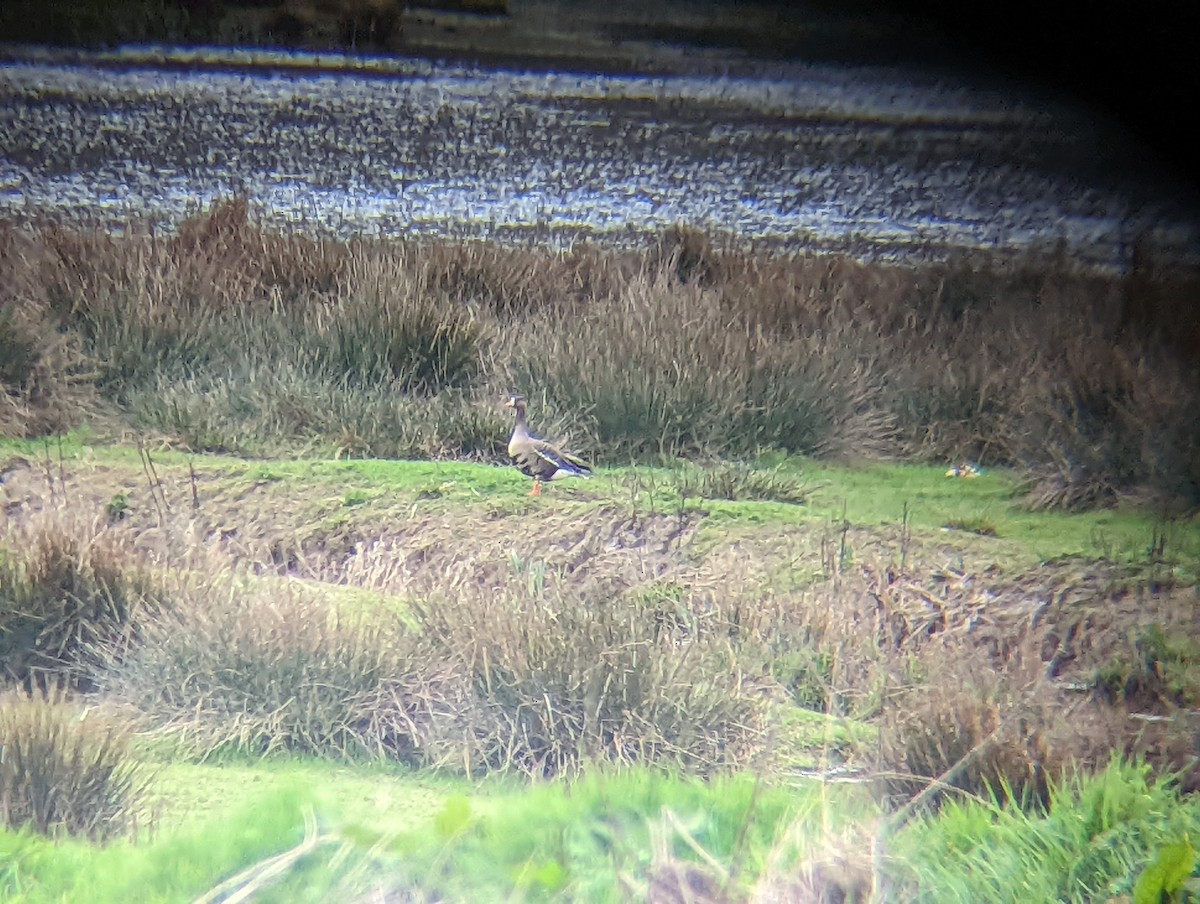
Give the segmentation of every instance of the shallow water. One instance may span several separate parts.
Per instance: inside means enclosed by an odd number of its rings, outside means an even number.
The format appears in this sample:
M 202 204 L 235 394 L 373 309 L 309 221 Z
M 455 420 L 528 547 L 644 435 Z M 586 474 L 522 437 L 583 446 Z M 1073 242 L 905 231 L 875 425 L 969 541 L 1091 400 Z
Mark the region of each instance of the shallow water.
M 212 200 L 243 193 L 269 225 L 343 236 L 420 235 L 534 240 L 564 247 L 582 239 L 635 244 L 679 222 L 757 245 L 845 251 L 870 260 L 940 259 L 977 250 L 1002 257 L 1051 248 L 1084 265 L 1120 269 L 1136 236 L 1190 258 L 1200 246 L 1194 212 L 1177 202 L 1168 183 L 1132 169 L 1117 140 L 1079 113 L 1002 89 L 894 69 L 794 65 L 743 77 L 655 76 L 525 72 L 408 60 L 390 62 L 388 73 L 177 68 L 44 59 L 0 64 L 0 217 L 19 219 L 50 215 L 118 227 L 138 217 L 169 228 Z

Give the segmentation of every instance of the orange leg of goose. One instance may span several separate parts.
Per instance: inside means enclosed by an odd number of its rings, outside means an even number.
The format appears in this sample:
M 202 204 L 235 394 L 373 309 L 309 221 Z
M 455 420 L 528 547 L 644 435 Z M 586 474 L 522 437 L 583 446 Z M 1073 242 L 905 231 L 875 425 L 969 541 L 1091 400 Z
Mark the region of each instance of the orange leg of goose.
M 529 495 L 532 497 L 541 495 L 541 481 L 535 478 L 533 486 Z

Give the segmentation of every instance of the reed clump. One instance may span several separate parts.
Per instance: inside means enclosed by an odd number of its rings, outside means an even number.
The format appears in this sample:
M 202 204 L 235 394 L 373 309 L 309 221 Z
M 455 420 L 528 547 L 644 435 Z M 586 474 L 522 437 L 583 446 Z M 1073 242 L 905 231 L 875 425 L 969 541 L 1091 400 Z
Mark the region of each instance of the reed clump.
M 1083 508 L 1104 505 L 1143 485 L 1194 502 L 1200 494 L 1200 383 L 1193 352 L 1169 326 L 1189 311 L 1200 280 L 1143 269 L 1132 277 L 1084 275 L 1051 258 L 985 268 L 943 264 L 911 269 L 826 257 L 794 258 L 715 246 L 702 235 L 680 228 L 644 252 L 510 248 L 466 242 L 334 241 L 271 233 L 256 225 L 242 199 L 216 204 L 169 237 L 131 229 L 123 236 L 48 228 L 0 231 L 0 386 L 0 431 L 26 437 L 78 425 L 103 409 L 129 426 L 169 434 L 185 447 L 248 454 L 297 449 L 343 454 L 493 457 L 503 450 L 484 431 L 504 431 L 487 411 L 514 387 L 537 399 L 544 418 L 618 462 L 660 456 L 740 458 L 768 449 L 845 459 L 971 460 L 1028 471 L 1031 507 Z
M 298 592 L 250 592 L 229 573 L 217 572 L 182 579 L 174 594 L 174 604 L 142 619 L 135 643 L 107 644 L 96 670 L 96 682 L 108 696 L 144 714 L 147 725 L 191 758 L 234 754 L 258 756 L 287 752 L 347 759 L 384 758 L 419 764 L 425 726 L 431 717 L 430 687 L 437 684 L 447 698 L 453 696 L 452 682 L 434 662 L 418 674 L 412 641 L 391 619 L 350 614 L 318 598 Z
M 609 593 L 597 581 L 579 591 L 533 582 L 511 581 L 501 594 L 463 584 L 455 592 L 432 595 L 413 607 L 423 633 L 440 657 L 455 663 L 470 680 L 488 731 L 475 731 L 472 757 L 479 767 L 543 776 L 576 772 L 593 763 L 652 764 L 702 774 L 744 767 L 760 754 L 767 710 L 762 696 L 751 687 L 721 631 L 679 633 L 648 599 Z
M 85 708 L 56 688 L 32 692 L 8 691 L 0 697 L 0 825 L 15 829 L 28 829 L 54 838 L 63 835 L 82 836 L 94 841 L 108 841 L 136 829 L 147 816 L 151 771 L 132 754 L 131 743 L 137 723 L 130 717 L 113 711 Z
M 98 647 L 125 642 L 145 612 L 159 606 L 162 601 L 146 569 L 135 554 L 128 534 L 108 528 L 107 523 L 61 509 L 47 510 L 25 524 L 15 525 L 0 533 L 0 666 L 6 678 L 28 688 L 68 686 L 77 689 L 91 689 Z

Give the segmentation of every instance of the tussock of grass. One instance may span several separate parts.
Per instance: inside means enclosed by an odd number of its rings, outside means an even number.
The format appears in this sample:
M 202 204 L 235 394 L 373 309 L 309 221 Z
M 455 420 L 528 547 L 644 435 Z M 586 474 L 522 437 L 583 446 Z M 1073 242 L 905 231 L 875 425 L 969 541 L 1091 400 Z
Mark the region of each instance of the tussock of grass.
M 108 529 L 102 520 L 60 508 L 45 511 L 28 522 L 0 531 L 0 664 L 9 679 L 28 686 L 67 684 L 77 687 L 89 687 L 97 647 L 123 641 L 145 610 L 158 605 L 145 569 L 133 551 L 129 535 Z
M 7 692 L 0 697 L 0 823 L 11 828 L 28 828 L 47 836 L 76 835 L 99 841 L 115 838 L 137 827 L 144 817 L 149 773 L 129 752 L 134 729 L 134 722 L 113 712 L 84 708 L 67 700 L 61 691 L 55 689 L 33 693 Z
M 97 396 L 81 337 L 57 330 L 56 319 L 44 297 L 24 304 L 0 305 L 0 436 L 32 436 L 65 431 L 97 410 Z M 6 255 L 20 253 L 19 249 L 0 249 L 0 270 L 4 267 Z
M 28 383 L 41 356 L 36 337 L 32 329 L 18 322 L 15 310 L 4 309 L 0 311 L 0 381 L 12 386 L 18 386 Z
M 395 618 L 354 607 L 354 614 L 311 593 L 274 587 L 248 591 L 243 582 L 215 575 L 172 588 L 172 605 L 141 620 L 132 641 L 109 646 L 110 656 L 95 678 L 105 691 L 137 709 L 194 756 L 233 751 L 261 755 L 284 751 L 352 758 L 368 756 L 477 772 L 507 770 L 543 775 L 577 771 L 589 762 L 672 764 L 693 771 L 725 771 L 745 764 L 760 751 L 766 700 L 742 675 L 720 611 L 689 615 L 645 597 L 628 597 L 604 570 L 576 585 L 545 581 L 545 565 L 537 562 L 493 588 L 480 580 L 495 569 L 484 559 L 481 574 L 459 567 L 431 584 Z M 360 555 L 374 562 L 389 553 L 378 545 Z M 386 568 L 373 573 L 376 583 L 394 580 Z
M 257 456 L 267 451 L 283 454 L 301 447 L 306 452 L 336 457 L 500 459 L 512 427 L 493 400 L 450 389 L 431 398 L 404 396 L 388 381 L 357 387 L 344 380 L 331 381 L 288 363 L 266 373 L 214 375 L 187 381 L 164 380 L 130 398 L 130 413 L 136 420 L 166 434 L 187 449 Z
M 845 458 L 896 456 L 1020 466 L 1039 476 L 1030 506 L 1076 508 L 1102 505 L 1141 483 L 1194 502 L 1200 489 L 1200 390 L 1195 369 L 1164 326 L 1185 313 L 1195 289 L 1184 279 L 1083 277 L 1041 260 L 1006 269 L 935 266 L 916 271 L 831 258 L 789 259 L 715 247 L 702 236 L 679 230 L 643 253 L 503 249 L 471 243 L 333 242 L 270 234 L 250 221 L 244 200 L 217 203 L 171 238 L 130 230 L 122 237 L 53 229 L 0 231 L 0 278 L 9 289 L 0 335 L 5 360 L 0 425 L 6 435 L 31 435 L 76 424 L 102 398 L 135 427 L 169 433 L 190 448 L 240 452 L 315 448 L 358 455 L 497 455 L 479 428 L 503 430 L 480 410 L 516 387 L 538 401 L 541 423 L 562 427 L 612 461 L 669 454 L 747 456 L 768 448 Z M 439 402 L 439 417 L 424 415 L 420 401 Z M 1156 301 L 1144 310 L 1133 302 L 1149 292 Z
M 342 287 L 332 304 L 313 308 L 298 326 L 319 363 L 318 368 L 330 380 L 346 379 L 354 386 L 393 384 L 399 392 L 431 395 L 443 389 L 465 386 L 480 374 L 488 348 L 490 327 L 471 306 L 451 301 L 427 285 L 428 273 L 417 268 L 406 256 L 384 253 L 356 255 L 348 260 Z
M 104 690 L 139 710 L 193 754 L 303 752 L 350 758 L 368 756 L 478 771 L 510 770 L 541 775 L 577 771 L 590 762 L 669 764 L 705 774 L 738 768 L 766 754 L 764 728 L 770 704 L 770 685 L 749 678 L 760 673 L 779 629 L 798 614 L 778 606 L 759 610 L 745 599 L 716 589 L 677 595 L 648 593 L 640 585 L 641 542 L 660 533 L 670 541 L 689 525 L 673 517 L 607 534 L 602 513 L 594 519 L 571 519 L 578 536 L 559 564 L 529 558 L 504 566 L 505 533 L 494 531 L 494 549 L 482 535 L 478 559 L 464 559 L 457 534 L 439 539 L 432 527 L 412 535 L 419 548 L 379 543 L 358 548 L 343 568 L 326 577 L 414 600 L 395 619 L 354 606 L 353 612 L 312 593 L 277 586 L 246 588 L 244 578 L 223 577 L 220 558 L 194 556 L 196 566 L 218 570 L 171 586 L 171 605 L 142 619 L 128 642 L 117 643 L 95 679 Z M 812 637 L 791 631 L 787 643 L 814 644 Z M 412 581 L 410 567 L 423 561 L 423 582 Z
M 631 278 L 620 298 L 591 304 L 585 311 L 562 313 L 583 320 L 564 330 L 559 318 L 532 324 L 514 345 L 507 374 L 511 385 L 536 387 L 552 405 L 550 410 L 575 420 L 598 443 L 621 455 L 694 454 L 709 449 L 741 454 L 772 446 L 805 453 L 844 452 L 853 444 L 864 454 L 885 449 L 890 433 L 885 412 L 873 412 L 870 397 L 871 374 L 853 354 L 840 349 L 836 355 L 824 339 L 766 333 L 716 291 L 672 281 L 660 273 Z
M 483 705 L 489 724 L 478 729 L 478 756 L 488 768 L 513 768 L 536 776 L 573 772 L 590 762 L 670 764 L 694 772 L 722 771 L 746 765 L 758 749 L 765 711 L 762 700 L 738 670 L 734 653 L 719 633 L 682 634 L 645 600 L 616 598 L 597 586 L 567 597 L 534 584 L 478 593 L 465 584 L 413 606 L 423 632 L 446 657 L 462 665 Z
M 324 602 L 299 592 L 270 594 L 247 592 L 239 582 L 217 579 L 177 589 L 173 606 L 142 622 L 136 644 L 112 647 L 99 679 L 108 693 L 145 714 L 153 725 L 194 756 L 235 753 L 258 755 L 287 752 L 351 758 L 382 757 L 417 763 L 423 737 L 420 727 L 436 714 L 437 700 L 427 696 L 440 671 L 432 664 L 420 675 L 410 660 L 413 643 L 387 619 L 348 615 Z

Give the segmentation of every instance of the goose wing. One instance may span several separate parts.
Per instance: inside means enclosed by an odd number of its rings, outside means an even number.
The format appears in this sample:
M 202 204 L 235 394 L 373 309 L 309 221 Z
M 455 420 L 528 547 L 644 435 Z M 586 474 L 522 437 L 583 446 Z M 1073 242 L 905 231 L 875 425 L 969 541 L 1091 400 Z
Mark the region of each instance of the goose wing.
M 591 468 L 578 457 L 562 451 L 547 441 L 531 436 L 524 436 L 510 443 L 509 450 L 510 455 L 519 470 L 527 476 L 543 480 L 552 480 L 558 477 L 568 476 L 591 477 Z
M 591 468 L 581 459 L 576 456 L 564 452 L 544 440 L 532 440 L 532 450 L 545 465 L 549 473 L 549 478 L 563 474 L 582 477 L 591 476 Z

